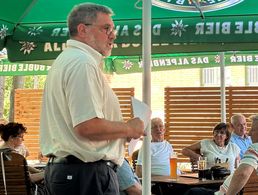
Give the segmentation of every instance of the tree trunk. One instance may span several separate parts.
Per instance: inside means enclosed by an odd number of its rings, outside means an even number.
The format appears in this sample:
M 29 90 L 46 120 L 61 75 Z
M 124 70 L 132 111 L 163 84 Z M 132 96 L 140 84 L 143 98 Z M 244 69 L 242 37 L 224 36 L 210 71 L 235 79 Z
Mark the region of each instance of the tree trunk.
M 0 119 L 2 119 L 4 115 L 4 98 L 5 84 L 5 78 L 4 76 L 0 76 Z
M 39 77 L 36 75 L 34 75 L 33 78 L 33 87 L 34 89 L 38 89 L 39 87 Z
M 10 94 L 10 107 L 9 118 L 9 122 L 13 122 L 14 120 L 14 97 L 15 89 L 22 88 L 23 88 L 24 84 L 24 76 L 14 76 L 13 79 L 13 87 Z

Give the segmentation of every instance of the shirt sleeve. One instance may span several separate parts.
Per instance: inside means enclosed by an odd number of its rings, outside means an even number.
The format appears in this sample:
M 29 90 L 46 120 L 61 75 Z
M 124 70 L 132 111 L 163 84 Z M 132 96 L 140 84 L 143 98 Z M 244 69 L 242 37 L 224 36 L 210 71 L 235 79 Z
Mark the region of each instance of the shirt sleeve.
M 241 160 L 240 164 L 247 164 L 253 167 L 255 168 L 253 169 L 257 169 L 258 163 L 257 164 L 258 160 L 258 151 L 251 145 L 248 149 L 244 155 L 242 160 Z

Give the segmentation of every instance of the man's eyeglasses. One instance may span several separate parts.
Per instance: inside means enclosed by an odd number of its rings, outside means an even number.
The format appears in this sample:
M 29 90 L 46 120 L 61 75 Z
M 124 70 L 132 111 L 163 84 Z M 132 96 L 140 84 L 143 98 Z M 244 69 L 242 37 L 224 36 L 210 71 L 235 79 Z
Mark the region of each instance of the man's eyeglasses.
M 89 26 L 98 26 L 103 29 L 106 34 L 106 35 L 110 36 L 112 32 L 114 35 L 117 35 L 117 30 L 114 28 L 113 28 L 110 26 L 109 25 L 103 26 L 95 24 L 92 24 L 84 23 L 84 25 Z

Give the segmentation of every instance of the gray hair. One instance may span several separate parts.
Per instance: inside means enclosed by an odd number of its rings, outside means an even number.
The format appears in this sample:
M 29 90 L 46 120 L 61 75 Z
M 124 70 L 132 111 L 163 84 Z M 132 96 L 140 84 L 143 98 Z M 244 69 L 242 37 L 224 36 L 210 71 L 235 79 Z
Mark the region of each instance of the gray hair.
M 245 118 L 245 116 L 241 114 L 236 114 L 232 116 L 231 119 L 231 124 L 235 125 L 237 120 L 240 118 Z
M 156 118 L 152 118 L 151 121 L 151 127 L 152 129 L 154 125 L 158 123 L 161 123 L 163 126 L 164 124 L 161 118 L 155 117 Z
M 81 3 L 83 4 L 76 5 L 71 11 L 68 16 L 67 22 L 68 24 L 69 32 L 71 37 L 76 35 L 77 33 L 77 26 L 81 23 L 86 23 L 91 24 L 96 21 L 97 15 L 98 13 L 102 13 L 110 15 L 113 15 L 113 11 L 109 8 L 105 6 L 92 3 Z

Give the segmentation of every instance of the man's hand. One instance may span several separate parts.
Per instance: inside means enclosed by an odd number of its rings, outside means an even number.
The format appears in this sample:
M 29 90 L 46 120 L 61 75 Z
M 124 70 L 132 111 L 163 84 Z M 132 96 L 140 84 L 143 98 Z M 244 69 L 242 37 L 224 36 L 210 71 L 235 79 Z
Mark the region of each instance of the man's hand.
M 145 136 L 146 134 L 144 130 L 144 124 L 142 120 L 137 117 L 137 118 L 130 119 L 126 122 L 129 127 L 128 138 L 132 138 L 136 139 L 142 137 L 140 136 Z

